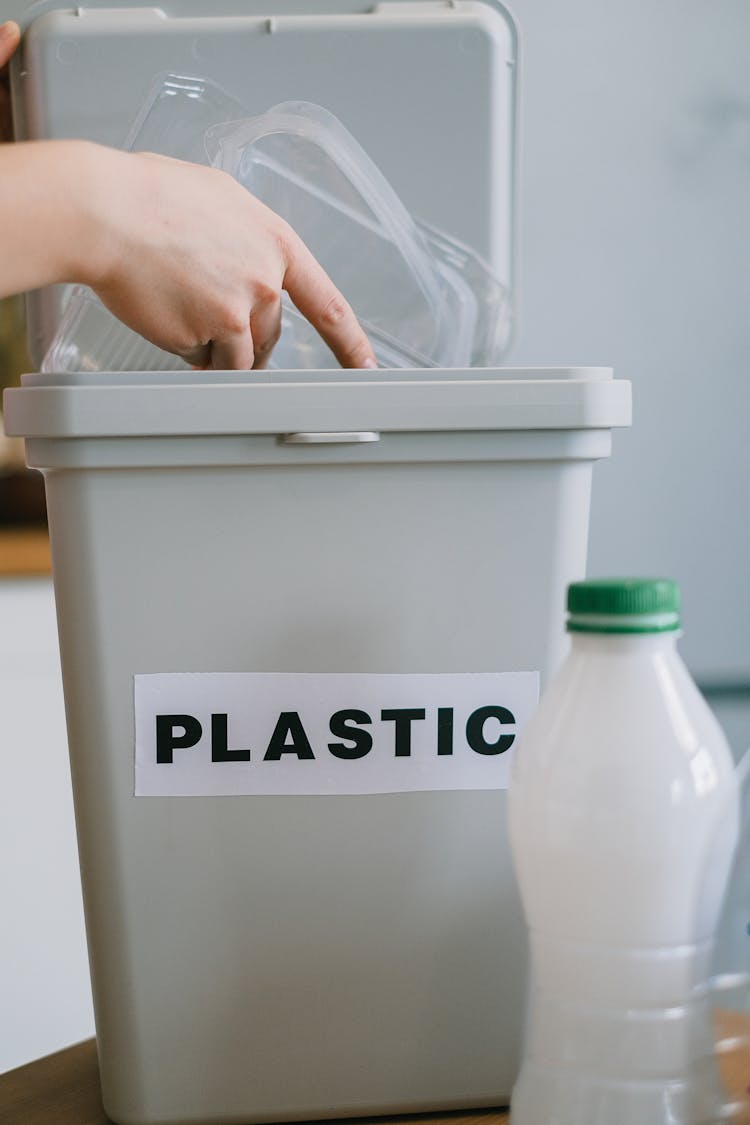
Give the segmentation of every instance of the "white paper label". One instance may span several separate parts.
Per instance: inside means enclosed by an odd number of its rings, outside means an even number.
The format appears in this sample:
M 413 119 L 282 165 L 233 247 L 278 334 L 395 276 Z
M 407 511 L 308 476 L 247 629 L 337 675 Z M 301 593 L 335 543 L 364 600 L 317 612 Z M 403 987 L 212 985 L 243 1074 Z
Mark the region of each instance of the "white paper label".
M 426 674 L 223 673 L 168 673 L 135 675 L 135 795 L 140 796 L 365 794 L 439 790 L 491 790 L 507 788 L 515 742 L 538 701 L 538 672 Z

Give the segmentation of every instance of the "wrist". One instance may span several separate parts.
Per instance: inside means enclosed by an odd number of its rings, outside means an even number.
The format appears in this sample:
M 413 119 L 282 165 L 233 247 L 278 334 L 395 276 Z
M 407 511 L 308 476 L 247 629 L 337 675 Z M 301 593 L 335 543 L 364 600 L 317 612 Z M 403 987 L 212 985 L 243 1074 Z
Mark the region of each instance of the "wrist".
M 72 237 L 67 240 L 67 254 L 62 266 L 66 275 L 62 280 L 84 284 L 97 289 L 111 274 L 118 256 L 117 222 L 115 217 L 120 213 L 123 188 L 119 172 L 123 153 L 91 142 L 75 141 L 71 157 L 78 171 L 73 183 L 68 187 L 71 191 Z

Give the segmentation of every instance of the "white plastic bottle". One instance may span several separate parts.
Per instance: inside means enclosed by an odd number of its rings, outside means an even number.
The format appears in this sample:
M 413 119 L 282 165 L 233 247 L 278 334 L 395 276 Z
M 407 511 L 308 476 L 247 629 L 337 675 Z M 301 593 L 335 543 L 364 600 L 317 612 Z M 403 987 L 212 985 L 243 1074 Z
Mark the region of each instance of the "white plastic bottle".
M 717 916 L 736 841 L 738 804 L 733 762 L 723 734 L 678 655 L 679 590 L 667 580 L 613 579 L 576 583 L 568 589 L 570 652 L 544 695 L 517 748 L 509 796 L 511 844 L 530 936 L 531 980 L 523 1063 L 512 1097 L 511 1125 L 697 1125 L 695 1092 L 691 1083 L 696 1011 L 694 991 L 707 976 Z

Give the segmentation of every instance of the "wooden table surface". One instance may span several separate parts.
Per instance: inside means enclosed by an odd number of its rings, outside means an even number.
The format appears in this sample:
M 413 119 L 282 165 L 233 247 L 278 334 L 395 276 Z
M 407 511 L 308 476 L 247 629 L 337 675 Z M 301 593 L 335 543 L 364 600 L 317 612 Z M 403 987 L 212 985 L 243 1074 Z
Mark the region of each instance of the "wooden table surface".
M 0 1123 L 11 1125 L 109 1125 L 101 1104 L 95 1040 L 90 1040 L 31 1063 L 0 1076 Z M 747 1014 L 724 1012 L 717 1017 L 717 1030 L 720 1037 L 735 1036 L 735 1048 L 720 1059 L 721 1073 L 729 1095 L 738 1107 L 732 1122 L 736 1125 L 750 1125 L 750 1018 Z M 460 1111 L 450 1113 L 381 1118 L 362 1118 L 357 1120 L 357 1125 L 396 1125 L 407 1122 L 411 1125 L 503 1125 L 509 1121 L 508 1112 L 498 1110 Z
M 48 575 L 51 571 L 51 564 L 49 540 L 46 528 L 31 527 L 29 528 L 0 528 L 0 577 L 11 577 Z

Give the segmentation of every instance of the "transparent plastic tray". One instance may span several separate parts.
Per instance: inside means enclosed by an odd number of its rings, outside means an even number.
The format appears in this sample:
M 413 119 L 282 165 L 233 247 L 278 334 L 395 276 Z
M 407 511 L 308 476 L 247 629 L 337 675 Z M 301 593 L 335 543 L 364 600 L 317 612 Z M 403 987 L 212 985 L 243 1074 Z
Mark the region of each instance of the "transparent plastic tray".
M 292 225 L 347 298 L 367 332 L 380 366 L 393 368 L 493 366 L 502 360 L 509 336 L 510 306 L 507 292 L 472 249 L 412 218 L 384 177 L 344 126 L 327 109 L 302 102 L 286 102 L 259 116 L 247 119 L 241 104 L 213 83 L 194 77 L 166 75 L 158 80 L 134 124 L 125 148 L 146 150 L 223 168 Z M 58 330 L 42 365 L 42 371 L 182 370 L 188 366 L 180 359 L 154 346 L 118 321 L 91 291 L 78 287 L 72 293 Z M 275 369 L 323 369 L 338 366 L 324 342 L 284 294 L 281 336 L 269 363 Z
M 379 345 L 387 344 L 395 355 L 402 349 L 405 363 L 453 367 L 494 365 L 502 358 L 507 316 L 506 292 L 480 259 L 469 248 L 417 222 L 410 215 L 384 176 L 338 119 L 322 107 L 304 102 L 284 102 L 258 117 L 208 130 L 205 143 L 213 164 L 230 173 L 251 192 L 290 223 L 348 299 L 371 338 L 377 355 Z M 287 366 L 306 366 L 301 360 L 310 353 L 319 367 L 323 345 L 313 346 L 314 330 L 300 318 L 294 326 L 300 344 L 289 336 L 280 349 L 278 360 L 287 352 Z

